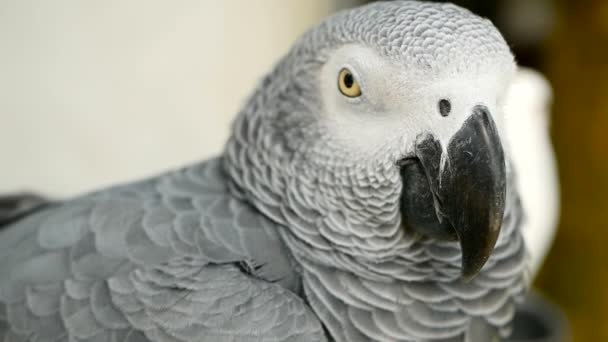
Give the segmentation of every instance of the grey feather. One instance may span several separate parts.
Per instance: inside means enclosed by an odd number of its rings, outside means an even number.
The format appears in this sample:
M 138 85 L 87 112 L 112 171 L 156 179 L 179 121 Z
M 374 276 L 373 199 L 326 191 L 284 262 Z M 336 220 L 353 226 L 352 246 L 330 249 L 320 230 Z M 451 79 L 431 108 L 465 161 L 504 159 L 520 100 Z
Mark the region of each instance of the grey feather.
M 0 293 L 2 332 L 7 340 L 23 340 L 126 341 L 130 340 L 175 341 L 259 340 L 264 341 L 321 341 L 325 339 L 320 323 L 301 299 L 293 292 L 298 290 L 292 260 L 275 230 L 276 225 L 255 213 L 253 208 L 229 194 L 219 158 L 130 186 L 122 186 L 84 196 L 35 213 L 3 229 L 0 235 L 0 250 L 3 256 L 0 262 Z M 263 265 L 262 273 L 242 274 L 235 262 L 247 262 Z M 201 198 L 208 204 L 199 210 L 194 203 L 202 204 Z

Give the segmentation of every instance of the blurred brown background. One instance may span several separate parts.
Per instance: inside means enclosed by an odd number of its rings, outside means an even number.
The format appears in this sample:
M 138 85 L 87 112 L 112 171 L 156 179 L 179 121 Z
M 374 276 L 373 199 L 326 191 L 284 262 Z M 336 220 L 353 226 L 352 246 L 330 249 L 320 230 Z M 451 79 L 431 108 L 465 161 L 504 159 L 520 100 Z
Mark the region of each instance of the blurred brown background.
M 572 324 L 574 341 L 608 341 L 608 135 L 608 1 L 598 0 L 572 1 L 555 1 L 556 16 L 555 29 L 540 46 L 543 56 L 540 66 L 550 80 L 554 88 L 553 125 L 552 134 L 561 174 L 562 206 L 561 224 L 553 247 L 536 283 L 538 287 L 565 310 Z

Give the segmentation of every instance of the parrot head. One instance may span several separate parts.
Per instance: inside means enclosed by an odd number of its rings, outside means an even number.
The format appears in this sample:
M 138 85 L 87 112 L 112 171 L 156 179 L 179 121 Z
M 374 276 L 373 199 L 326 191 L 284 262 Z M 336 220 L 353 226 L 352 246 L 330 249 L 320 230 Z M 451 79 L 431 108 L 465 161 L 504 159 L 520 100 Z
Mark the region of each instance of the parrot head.
M 255 204 L 265 213 L 290 227 L 294 239 L 317 251 L 337 251 L 343 255 L 373 264 L 399 258 L 402 248 L 413 248 L 413 241 L 454 241 L 461 249 L 460 276 L 470 279 L 478 273 L 491 255 L 501 229 L 505 207 L 508 165 L 501 137 L 503 97 L 515 70 L 514 58 L 501 35 L 490 22 L 454 5 L 395 1 L 378 3 L 338 13 L 303 35 L 262 83 L 236 122 L 232 141 L 228 148 L 231 162 L 230 171 L 240 187 L 256 198 Z M 252 168 L 244 171 L 238 161 L 248 161 Z

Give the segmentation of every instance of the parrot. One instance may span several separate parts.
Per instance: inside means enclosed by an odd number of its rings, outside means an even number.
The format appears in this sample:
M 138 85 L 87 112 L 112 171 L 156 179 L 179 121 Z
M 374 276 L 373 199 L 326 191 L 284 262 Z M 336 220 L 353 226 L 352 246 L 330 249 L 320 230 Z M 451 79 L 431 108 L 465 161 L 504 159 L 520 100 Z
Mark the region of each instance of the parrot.
M 236 116 L 221 155 L 145 179 L 13 211 L 0 225 L 0 341 L 488 341 L 509 337 L 516 304 L 522 300 L 529 286 L 528 253 L 520 230 L 524 214 L 504 126 L 504 101 L 517 66 L 508 44 L 491 22 L 453 4 L 412 1 L 376 2 L 338 12 L 303 34 L 260 82 Z

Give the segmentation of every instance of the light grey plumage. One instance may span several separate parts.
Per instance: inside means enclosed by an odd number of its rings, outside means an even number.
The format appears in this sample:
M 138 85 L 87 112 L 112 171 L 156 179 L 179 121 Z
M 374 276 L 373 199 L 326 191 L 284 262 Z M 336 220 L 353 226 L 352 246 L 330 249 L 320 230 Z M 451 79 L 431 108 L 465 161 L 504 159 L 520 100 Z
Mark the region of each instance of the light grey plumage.
M 111 189 L 79 198 L 36 213 L 2 231 L 0 257 L 0 299 L 2 311 L 0 318 L 4 340 L 58 341 L 62 340 L 127 341 L 134 340 L 177 341 L 214 340 L 247 341 L 262 336 L 272 336 L 276 340 L 322 340 L 321 326 L 296 294 L 299 285 L 293 274 L 296 267 L 279 241 L 275 225 L 229 193 L 219 159 L 215 159 L 152 180 Z M 241 265 L 251 264 L 254 278 L 241 272 Z
M 400 208 L 405 187 L 398 161 L 415 153 L 421 133 L 433 133 L 439 144 L 448 142 L 480 100 L 491 111 L 500 129 L 500 100 L 514 67 L 512 54 L 491 23 L 453 5 L 400 1 L 374 4 L 337 14 L 305 34 L 262 82 L 236 120 L 222 157 L 137 183 L 116 187 L 52 205 L 0 230 L 0 340 L 72 341 L 292 341 L 485 340 L 496 333 L 507 335 L 515 303 L 525 290 L 525 249 L 518 229 L 521 210 L 508 166 L 503 226 L 494 249 L 482 270 L 469 283 L 461 280 L 462 250 L 458 242 L 430 237 L 408 227 Z M 336 65 L 356 69 L 366 95 L 357 100 L 342 98 L 335 86 Z M 451 97 L 453 115 L 444 118 L 437 113 L 436 102 L 440 94 Z M 441 171 L 457 166 L 444 150 Z

